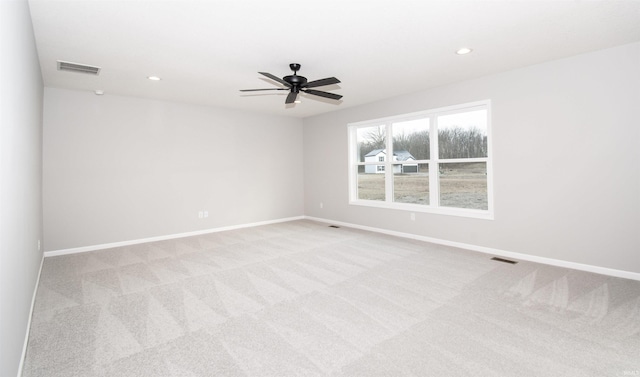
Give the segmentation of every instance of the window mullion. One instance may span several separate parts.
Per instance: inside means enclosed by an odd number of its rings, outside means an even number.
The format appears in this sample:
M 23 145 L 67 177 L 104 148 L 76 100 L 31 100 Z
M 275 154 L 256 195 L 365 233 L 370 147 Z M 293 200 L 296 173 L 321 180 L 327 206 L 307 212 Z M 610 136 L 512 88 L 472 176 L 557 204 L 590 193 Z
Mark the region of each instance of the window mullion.
M 393 156 L 392 123 L 388 121 L 385 125 L 386 134 L 385 143 L 386 154 L 385 169 L 385 202 L 393 202 L 394 193 L 393 192 Z
M 354 201 L 358 199 L 357 190 L 357 180 L 358 168 L 359 164 L 358 153 L 358 147 L 356 134 L 357 128 L 350 126 L 348 134 L 348 139 L 349 147 L 348 145 L 349 157 L 348 171 L 349 187 L 349 197 L 350 201 Z
M 429 202 L 431 206 L 438 207 L 439 205 L 439 191 L 440 193 L 439 184 L 439 162 L 438 143 L 437 116 L 431 114 L 430 119 L 430 154 L 429 175 Z

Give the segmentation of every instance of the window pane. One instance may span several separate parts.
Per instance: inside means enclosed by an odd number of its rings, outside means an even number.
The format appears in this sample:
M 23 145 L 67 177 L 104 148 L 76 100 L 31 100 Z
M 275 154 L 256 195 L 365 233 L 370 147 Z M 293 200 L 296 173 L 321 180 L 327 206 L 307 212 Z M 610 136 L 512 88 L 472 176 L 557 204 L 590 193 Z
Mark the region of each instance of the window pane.
M 393 123 L 393 139 L 394 161 L 404 161 L 408 159 L 419 160 L 426 160 L 430 159 L 429 124 L 429 119 L 426 118 L 409 121 L 399 122 Z
M 394 165 L 394 202 L 429 205 L 429 164 L 403 164 L 401 165 Z
M 357 198 L 363 200 L 372 200 L 385 201 L 385 178 L 384 169 L 380 170 L 376 169 L 380 166 L 372 165 L 363 166 L 358 166 L 357 183 Z
M 479 162 L 477 163 L 443 163 L 439 164 L 440 190 L 440 206 L 449 207 L 488 210 L 487 177 L 486 162 Z
M 386 141 L 386 128 L 383 124 L 379 126 L 361 127 L 357 129 L 356 137 L 358 157 L 358 162 L 379 161 L 380 156 L 384 158 L 385 154 L 384 150 Z
M 438 131 L 438 146 L 440 159 L 461 158 L 468 158 L 487 157 L 487 110 L 484 109 L 439 116 L 437 117 Z

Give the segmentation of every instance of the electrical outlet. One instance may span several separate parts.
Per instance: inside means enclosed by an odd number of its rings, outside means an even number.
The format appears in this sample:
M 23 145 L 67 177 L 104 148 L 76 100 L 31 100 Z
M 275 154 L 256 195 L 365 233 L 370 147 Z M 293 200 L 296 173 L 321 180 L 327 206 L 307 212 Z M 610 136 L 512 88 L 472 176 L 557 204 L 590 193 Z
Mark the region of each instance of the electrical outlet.
M 41 249 L 41 240 L 38 240 L 37 244 L 38 248 L 38 251 L 42 250 Z
M 208 214 L 209 215 L 207 210 L 205 210 L 204 213 L 204 217 L 207 218 L 208 218 Z
M 323 204 L 321 201 L 319 205 L 320 209 L 323 209 Z
M 410 215 L 410 219 L 411 221 L 415 221 L 415 213 L 411 213 Z
M 204 216 L 204 215 L 203 211 L 199 211 L 198 214 L 198 218 L 202 219 Z

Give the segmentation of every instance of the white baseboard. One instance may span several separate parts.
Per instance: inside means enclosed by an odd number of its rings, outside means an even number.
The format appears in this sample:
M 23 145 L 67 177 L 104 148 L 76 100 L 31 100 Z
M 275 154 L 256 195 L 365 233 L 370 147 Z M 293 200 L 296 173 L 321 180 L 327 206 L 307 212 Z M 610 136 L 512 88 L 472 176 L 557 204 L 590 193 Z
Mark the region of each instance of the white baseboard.
M 126 241 L 80 247 L 49 251 L 44 252 L 44 256 L 48 257 L 64 255 L 99 250 L 151 242 L 194 236 L 212 233 L 239 229 L 285 222 L 304 219 L 304 216 L 297 216 L 295 217 L 291 217 L 245 224 L 215 228 L 197 231 L 146 238 Z
M 17 377 L 21 377 L 23 372 L 24 363 L 26 356 L 27 349 L 31 325 L 37 292 L 39 286 L 39 282 L 44 262 L 44 253 L 41 258 L 41 261 L 38 273 L 33 292 L 32 299 L 26 330 L 25 339 L 23 345 L 22 353 L 18 369 Z
M 640 273 L 614 269 L 543 257 L 458 242 L 378 228 L 320 218 L 308 216 L 297 216 L 287 218 L 237 225 L 169 235 L 133 240 L 50 251 L 44 252 L 44 257 L 48 257 L 92 251 L 131 245 L 186 237 L 231 230 L 305 219 L 391 235 L 406 238 L 455 247 L 513 259 L 528 261 L 589 272 L 640 281 Z
M 616 277 L 630 279 L 640 281 L 640 273 L 614 269 L 590 265 L 567 261 L 514 252 L 446 240 L 407 233 L 349 223 L 314 217 L 306 216 L 304 218 L 310 220 L 370 231 L 401 237 L 413 239 L 438 244 L 456 247 L 468 250 L 514 259 L 539 263 L 589 272 Z

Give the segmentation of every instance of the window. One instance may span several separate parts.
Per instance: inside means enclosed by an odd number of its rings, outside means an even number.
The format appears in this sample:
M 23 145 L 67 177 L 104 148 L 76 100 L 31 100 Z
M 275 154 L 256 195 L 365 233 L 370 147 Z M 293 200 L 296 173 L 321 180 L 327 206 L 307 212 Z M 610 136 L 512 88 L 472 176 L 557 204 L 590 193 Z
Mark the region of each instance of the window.
M 485 218 L 492 218 L 492 175 L 490 151 L 490 100 L 454 106 L 370 121 L 349 124 L 349 144 L 350 200 L 351 204 Z

